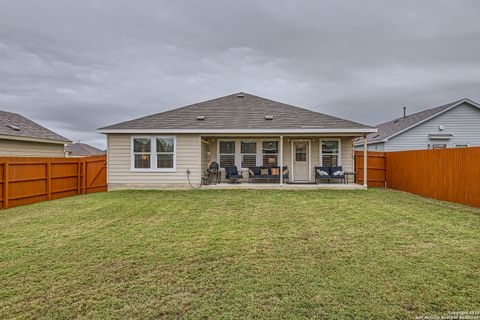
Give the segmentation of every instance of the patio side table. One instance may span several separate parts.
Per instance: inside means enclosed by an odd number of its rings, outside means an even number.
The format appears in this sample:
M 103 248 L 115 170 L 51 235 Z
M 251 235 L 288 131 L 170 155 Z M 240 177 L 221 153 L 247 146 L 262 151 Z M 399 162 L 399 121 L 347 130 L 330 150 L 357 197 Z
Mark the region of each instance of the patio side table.
M 355 177 L 357 174 L 357 172 L 345 172 L 345 184 L 348 184 L 349 182 L 349 176 L 353 176 L 355 179 Z

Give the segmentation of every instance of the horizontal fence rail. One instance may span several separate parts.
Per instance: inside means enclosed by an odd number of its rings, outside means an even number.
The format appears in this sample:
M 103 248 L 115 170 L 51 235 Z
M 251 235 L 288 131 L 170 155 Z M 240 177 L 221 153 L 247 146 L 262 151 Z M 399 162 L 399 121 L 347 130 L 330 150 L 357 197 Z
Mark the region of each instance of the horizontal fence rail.
M 0 208 L 7 208 L 75 195 L 107 191 L 106 172 L 106 156 L 93 156 L 95 157 L 71 158 L 6 157 L 0 157 Z

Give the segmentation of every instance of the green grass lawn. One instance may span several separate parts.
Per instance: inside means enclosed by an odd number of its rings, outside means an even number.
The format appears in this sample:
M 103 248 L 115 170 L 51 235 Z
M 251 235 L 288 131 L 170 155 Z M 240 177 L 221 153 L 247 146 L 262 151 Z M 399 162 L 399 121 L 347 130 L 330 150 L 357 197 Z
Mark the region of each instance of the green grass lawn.
M 401 319 L 424 315 L 440 315 L 453 311 L 480 311 L 480 210 L 391 191 L 373 190 L 333 190 L 211 190 L 189 191 L 120 191 L 68 198 L 0 211 L 0 318 L 258 318 Z

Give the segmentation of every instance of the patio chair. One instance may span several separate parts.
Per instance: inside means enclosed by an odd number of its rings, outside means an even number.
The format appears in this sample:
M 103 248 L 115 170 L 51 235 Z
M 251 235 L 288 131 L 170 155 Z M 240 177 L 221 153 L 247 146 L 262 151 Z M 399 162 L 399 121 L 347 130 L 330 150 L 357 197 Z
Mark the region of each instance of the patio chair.
M 220 180 L 219 164 L 216 162 L 211 162 L 207 170 L 207 176 L 208 184 L 210 184 L 214 181 L 216 185 Z
M 239 174 L 236 166 L 227 166 L 229 167 L 225 167 L 225 175 L 226 179 L 231 180 L 231 183 L 241 183 L 237 181 L 243 178 L 243 176 Z
M 343 170 L 342 166 L 336 166 L 334 167 L 330 167 L 331 180 L 332 179 L 338 179 L 342 181 L 344 184 L 346 178 L 345 173 Z
M 315 183 L 318 183 L 320 179 L 321 180 L 328 180 L 329 184 L 330 182 L 331 177 L 332 179 L 330 167 L 320 166 L 315 166 Z
M 249 172 L 248 179 L 249 177 L 249 182 L 258 181 L 262 181 L 261 168 L 263 167 L 255 166 L 253 167 L 249 167 Z

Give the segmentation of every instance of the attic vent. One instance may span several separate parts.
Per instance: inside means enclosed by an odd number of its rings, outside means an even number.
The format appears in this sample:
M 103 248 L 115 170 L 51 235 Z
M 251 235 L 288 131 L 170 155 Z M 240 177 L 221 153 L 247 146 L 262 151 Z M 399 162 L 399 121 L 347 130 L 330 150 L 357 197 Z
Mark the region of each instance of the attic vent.
M 264 119 L 265 117 L 265 120 L 273 120 L 273 115 L 265 115 Z
M 240 93 L 236 95 L 238 96 L 236 97 L 240 98 L 244 98 L 246 96 L 242 93 Z
M 206 116 L 202 115 L 201 116 L 197 116 L 196 119 L 200 121 L 202 121 L 206 119 Z
M 14 125 L 9 124 L 7 125 L 6 126 L 16 131 L 19 131 L 20 129 L 20 128 Z

